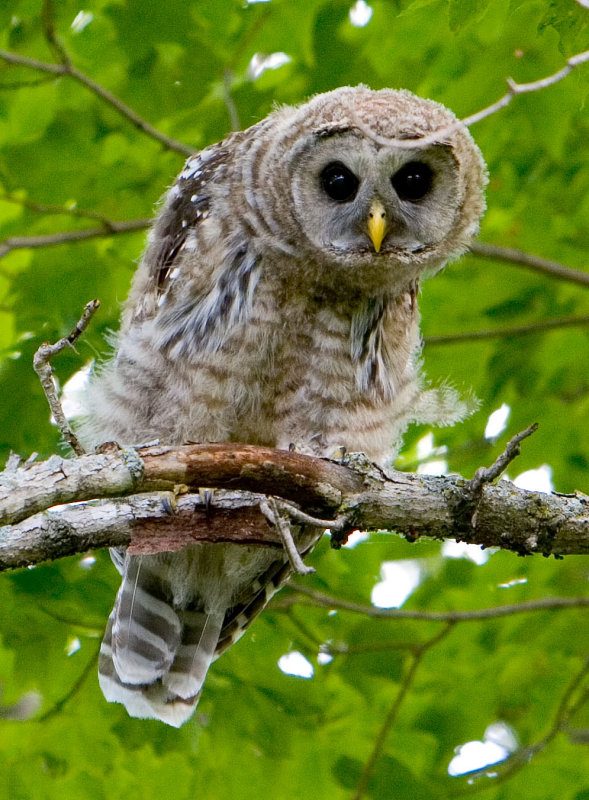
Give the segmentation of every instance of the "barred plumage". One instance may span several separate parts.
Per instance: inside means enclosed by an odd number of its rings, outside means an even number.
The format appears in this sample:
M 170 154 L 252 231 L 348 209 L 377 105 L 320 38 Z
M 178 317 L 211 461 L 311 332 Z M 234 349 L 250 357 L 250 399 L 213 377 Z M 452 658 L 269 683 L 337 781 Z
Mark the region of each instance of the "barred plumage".
M 165 443 L 235 441 L 287 448 L 292 445 L 305 454 L 328 455 L 342 444 L 382 463 L 392 459 L 401 434 L 410 419 L 448 422 L 464 413 L 451 394 L 423 389 L 419 371 L 419 322 L 416 298 L 423 271 L 434 272 L 467 247 L 483 209 L 484 164 L 467 130 L 458 127 L 433 144 L 421 147 L 418 138 L 450 125 L 455 119 L 444 107 L 404 92 L 356 87 L 320 95 L 298 108 L 283 108 L 256 125 L 191 157 L 167 194 L 125 307 L 115 357 L 96 373 L 88 393 L 84 434 L 88 443 L 111 439 L 130 445 L 157 439 Z M 175 553 L 133 557 L 116 550 L 112 556 L 123 580 L 101 649 L 99 676 L 106 699 L 124 703 L 130 714 L 180 725 L 192 714 L 210 663 L 239 636 L 290 574 L 291 566 L 283 553 L 232 544 L 197 544 Z M 306 553 L 314 546 L 318 533 L 302 528 L 296 534 L 297 546 Z M 399 147 L 388 139 L 416 140 L 413 147 Z

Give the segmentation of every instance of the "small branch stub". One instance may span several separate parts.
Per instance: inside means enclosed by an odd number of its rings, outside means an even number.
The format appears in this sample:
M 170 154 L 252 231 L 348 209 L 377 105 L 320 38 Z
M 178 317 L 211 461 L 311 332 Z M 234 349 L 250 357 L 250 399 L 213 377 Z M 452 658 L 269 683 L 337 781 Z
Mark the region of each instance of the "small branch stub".
M 73 347 L 78 338 L 83 334 L 100 305 L 100 301 L 96 299 L 85 305 L 82 315 L 69 335 L 52 344 L 45 343 L 40 346 L 34 355 L 33 364 L 48 402 L 52 414 L 64 439 L 78 456 L 84 455 L 85 451 L 69 424 L 66 418 L 58 396 L 55 382 L 53 376 L 53 370 L 50 363 L 51 359 L 68 347 Z

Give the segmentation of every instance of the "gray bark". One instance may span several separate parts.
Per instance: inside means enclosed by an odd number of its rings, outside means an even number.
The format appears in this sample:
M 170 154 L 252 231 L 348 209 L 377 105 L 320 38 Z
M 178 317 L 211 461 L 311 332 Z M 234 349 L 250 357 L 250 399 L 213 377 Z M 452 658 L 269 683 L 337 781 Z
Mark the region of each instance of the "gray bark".
M 137 553 L 174 550 L 194 541 L 229 541 L 258 546 L 279 546 L 279 539 L 258 508 L 267 493 L 295 502 L 303 511 L 339 523 L 331 532 L 333 546 L 339 546 L 353 529 L 394 531 L 412 541 L 422 536 L 453 539 L 511 550 L 523 555 L 538 553 L 557 556 L 589 553 L 589 496 L 548 494 L 520 490 L 508 481 L 480 485 L 456 476 L 434 477 L 392 471 L 386 474 L 359 454 L 351 454 L 342 464 L 268 448 L 228 444 L 120 449 L 111 444 L 95 454 L 69 459 L 53 456 L 45 462 L 18 465 L 12 461 L 0 478 L 0 569 L 14 568 L 100 548 L 125 545 Z M 202 486 L 217 488 L 209 507 L 197 491 Z

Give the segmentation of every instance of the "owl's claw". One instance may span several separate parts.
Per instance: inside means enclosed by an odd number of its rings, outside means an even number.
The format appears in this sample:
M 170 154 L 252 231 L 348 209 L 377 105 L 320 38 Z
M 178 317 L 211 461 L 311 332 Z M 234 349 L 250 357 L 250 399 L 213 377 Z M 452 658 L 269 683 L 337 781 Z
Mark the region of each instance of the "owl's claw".
M 205 510 L 205 516 L 208 522 L 210 516 L 210 512 L 212 503 L 212 499 L 214 495 L 215 490 L 212 488 L 204 488 L 202 487 L 198 489 L 198 491 L 201 499 Z
M 288 508 L 281 504 L 273 497 L 268 497 L 267 500 L 260 503 L 260 510 L 273 527 L 275 527 L 288 557 L 290 563 L 295 573 L 303 575 L 311 574 L 315 572 L 315 568 L 305 565 L 297 549 L 292 533 Z
M 336 447 L 329 457 L 330 460 L 335 461 L 341 464 L 343 464 L 345 457 L 347 453 L 347 449 L 345 445 L 341 445 Z

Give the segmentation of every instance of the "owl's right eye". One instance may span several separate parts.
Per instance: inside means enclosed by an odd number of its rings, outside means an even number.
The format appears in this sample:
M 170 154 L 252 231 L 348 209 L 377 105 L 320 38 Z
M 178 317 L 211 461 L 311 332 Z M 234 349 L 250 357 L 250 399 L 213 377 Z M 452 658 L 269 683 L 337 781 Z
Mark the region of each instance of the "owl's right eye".
M 332 162 L 325 167 L 321 173 L 321 185 L 326 194 L 333 200 L 339 203 L 344 203 L 351 202 L 355 197 L 357 193 L 359 185 L 359 180 L 345 165 L 340 162 Z

